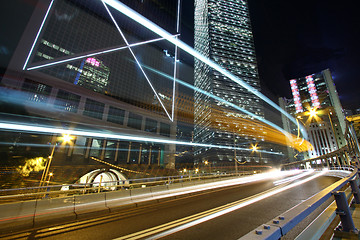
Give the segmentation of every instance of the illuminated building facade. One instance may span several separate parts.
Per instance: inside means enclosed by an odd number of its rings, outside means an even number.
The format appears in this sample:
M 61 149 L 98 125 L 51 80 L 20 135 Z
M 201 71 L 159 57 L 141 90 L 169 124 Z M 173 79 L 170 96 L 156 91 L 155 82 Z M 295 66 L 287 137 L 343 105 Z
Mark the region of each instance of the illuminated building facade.
M 315 149 L 309 152 L 307 157 L 316 157 L 330 152 L 340 148 L 346 145 L 345 135 L 346 129 L 345 117 L 343 111 L 331 74 L 330 69 L 323 70 L 324 71 L 299 78 L 290 80 L 290 85 L 294 100 L 287 104 L 287 108 L 290 113 L 305 124 L 308 134 L 309 140 Z M 297 129 L 293 129 L 294 133 Z
M 150 69 L 155 69 L 164 75 L 174 76 L 174 59 L 163 54 L 165 49 L 174 53 L 174 48 L 165 41 L 158 40 L 153 44 L 148 43 L 160 37 L 145 28 L 112 9 L 108 13 L 102 1 L 70 0 L 40 0 L 38 3 L 2 81 L 2 87 L 18 93 L 30 114 L 42 117 L 49 117 L 57 121 L 63 121 L 112 129 L 128 134 L 167 139 L 176 139 L 176 121 L 170 120 L 173 97 L 173 82 Z M 76 163 L 88 163 L 91 156 L 119 164 L 153 164 L 174 167 L 175 146 L 171 144 L 159 144 L 88 138 L 79 136 L 66 154 Z M 160 7 L 152 3 L 149 9 L 144 8 L 143 2 L 123 0 L 127 5 L 158 18 L 151 20 L 166 21 L 165 25 L 172 21 L 175 29 L 176 20 L 172 19 L 175 14 L 168 14 L 169 8 L 177 12 L 177 1 L 165 2 L 172 8 Z M 130 50 L 129 44 L 138 44 Z M 159 8 L 168 10 L 160 12 Z M 166 116 L 165 109 L 170 113 Z M 105 54 L 97 54 L 109 51 Z M 115 19 L 116 25 L 111 17 Z
M 358 140 L 359 143 L 360 141 L 360 114 L 357 114 L 349 116 L 346 117 L 348 121 L 352 124 L 355 134 Z
M 94 91 L 94 92 L 105 93 L 107 88 L 110 71 L 108 67 L 104 65 L 104 63 L 100 60 L 96 58 L 90 57 L 85 59 L 81 62 L 81 63 L 79 71 L 75 79 L 74 84 L 76 84 L 84 87 Z
M 256 57 L 254 44 L 247 1 L 243 0 L 195 0 L 195 49 L 235 75 L 243 80 L 255 89 L 260 90 L 260 85 L 257 67 Z M 229 128 L 229 123 L 225 121 L 229 116 L 250 118 L 241 113 L 238 113 L 223 103 L 213 99 L 196 91 L 195 96 L 195 105 L 194 120 L 195 124 L 194 135 L 195 142 L 233 146 L 250 147 L 251 142 L 261 141 L 261 134 L 256 138 L 247 139 L 247 137 L 235 134 Z M 215 70 L 211 69 L 205 64 L 195 59 L 194 72 L 195 86 L 218 97 L 235 104 L 248 111 L 262 117 L 264 116 L 263 107 L 259 98 Z M 195 153 L 203 160 L 220 161 L 233 160 L 234 156 L 233 150 L 216 150 L 212 149 L 198 148 Z M 219 116 L 214 108 L 221 108 L 223 118 Z M 241 151 L 237 154 L 241 155 Z

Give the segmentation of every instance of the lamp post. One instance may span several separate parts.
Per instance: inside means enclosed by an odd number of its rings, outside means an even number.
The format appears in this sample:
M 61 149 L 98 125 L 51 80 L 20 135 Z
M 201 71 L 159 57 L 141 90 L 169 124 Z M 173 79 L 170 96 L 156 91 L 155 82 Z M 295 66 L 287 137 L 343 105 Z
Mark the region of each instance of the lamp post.
M 237 157 L 236 152 L 236 147 L 237 139 L 235 139 L 235 133 L 233 134 L 234 140 L 234 157 L 235 171 L 236 176 L 238 173 Z
M 39 187 L 44 186 L 42 185 L 46 182 L 46 178 L 50 179 L 49 180 L 49 182 L 52 175 L 53 175 L 52 173 L 48 174 L 52 161 L 57 144 L 56 141 L 55 142 L 50 155 L 49 157 L 49 161 L 47 161 L 45 165 L 45 169 L 43 172 L 40 182 Z M 72 141 L 74 137 L 68 134 L 66 134 L 61 137 L 60 138 L 61 142 L 62 140 L 62 144 L 64 144 L 68 143 Z
M 211 165 L 208 164 L 210 164 L 208 160 L 205 160 L 204 162 L 205 166 L 209 165 L 209 173 L 211 173 Z
M 56 146 L 56 142 L 55 142 L 50 155 L 48 158 L 49 158 L 49 162 L 48 160 L 45 165 L 45 170 L 43 171 L 39 186 L 40 187 L 42 186 L 45 181 L 44 180 L 46 179 L 47 173 L 49 169 L 51 163 L 55 150 Z
M 46 182 L 48 183 L 46 185 L 48 186 L 50 182 L 51 178 L 53 175 L 53 174 L 51 171 L 48 175 L 48 180 Z
M 257 146 L 259 144 L 254 144 L 256 145 L 251 145 L 252 152 L 258 152 L 259 154 L 259 163 L 262 159 L 261 156 L 261 152 L 257 150 L 260 148 Z

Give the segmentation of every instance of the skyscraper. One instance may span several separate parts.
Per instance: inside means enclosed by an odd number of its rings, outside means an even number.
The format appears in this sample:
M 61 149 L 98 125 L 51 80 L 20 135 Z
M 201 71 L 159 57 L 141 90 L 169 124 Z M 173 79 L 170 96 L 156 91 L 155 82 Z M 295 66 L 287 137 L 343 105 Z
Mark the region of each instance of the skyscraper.
M 260 85 L 257 67 L 256 57 L 249 13 L 248 5 L 246 0 L 195 0 L 195 49 L 235 75 L 243 80 L 255 89 L 260 90 Z M 194 133 L 195 142 L 227 145 L 231 146 L 238 145 L 242 147 L 249 147 L 249 141 L 257 141 L 262 138 L 257 139 L 247 139 L 238 135 L 233 133 L 229 128 L 228 123 L 224 122 L 214 110 L 214 108 L 220 108 L 224 115 L 233 114 L 234 110 L 222 103 L 206 95 L 196 92 L 195 95 L 195 105 L 194 120 L 195 124 Z M 194 70 L 195 86 L 203 90 L 232 103 L 250 112 L 262 117 L 264 116 L 262 106 L 259 98 L 234 82 L 201 62 L 195 59 Z M 234 156 L 231 150 L 211 150 L 202 148 L 198 148 L 196 154 L 213 161 L 224 160 L 232 160 Z M 239 117 L 250 118 L 241 113 L 235 113 Z
M 75 79 L 74 84 L 80 85 L 90 89 L 96 92 L 104 93 L 108 84 L 109 74 L 110 76 L 110 71 L 108 67 L 103 64 L 103 62 L 95 58 L 90 57 L 86 59 L 82 60 L 79 70 L 79 71 Z
M 290 80 L 290 84 L 293 96 L 293 101 L 287 107 L 289 112 L 305 125 L 308 133 L 309 140 L 314 148 L 305 157 L 316 157 L 330 152 L 340 148 L 346 145 L 345 135 L 346 133 L 346 125 L 344 113 L 329 69 L 324 70 L 324 71 L 299 78 Z

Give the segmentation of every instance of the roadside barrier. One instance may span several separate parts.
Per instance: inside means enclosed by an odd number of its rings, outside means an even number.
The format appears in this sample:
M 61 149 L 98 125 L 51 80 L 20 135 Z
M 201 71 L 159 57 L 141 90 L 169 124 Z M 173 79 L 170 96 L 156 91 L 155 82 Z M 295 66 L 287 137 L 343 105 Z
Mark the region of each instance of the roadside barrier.
M 347 216 L 341 218 L 345 231 L 349 232 L 349 230 L 354 231 L 354 225 L 350 216 L 345 192 L 337 192 L 352 181 L 356 179 L 358 189 L 359 184 L 358 169 L 348 168 L 346 170 L 338 169 L 336 170 L 338 175 L 346 174 L 346 177 L 333 184 L 306 201 L 301 203 L 270 221 L 258 227 L 239 239 L 242 240 L 264 240 L 262 239 L 271 240 L 277 240 L 284 236 L 321 205 L 334 196 L 337 204 L 337 214 L 341 216 Z M 312 235 L 321 235 L 323 234 L 316 229 L 312 229 Z M 327 227 L 319 226 L 324 232 Z M 325 224 L 330 224 L 330 222 L 325 220 Z M 352 194 L 357 190 L 352 189 Z M 309 238 L 300 238 L 304 240 Z M 352 172 L 348 171 L 352 169 Z

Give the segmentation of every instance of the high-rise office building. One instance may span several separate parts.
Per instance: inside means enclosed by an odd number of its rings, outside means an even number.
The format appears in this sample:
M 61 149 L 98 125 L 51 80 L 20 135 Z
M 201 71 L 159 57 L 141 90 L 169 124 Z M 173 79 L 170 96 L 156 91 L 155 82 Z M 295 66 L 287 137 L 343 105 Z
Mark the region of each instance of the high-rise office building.
M 96 58 L 90 57 L 83 60 L 82 61 L 80 66 L 79 71 L 75 79 L 74 84 L 76 84 L 84 87 L 94 91 L 95 92 L 105 93 L 108 82 L 110 71 L 108 67 L 100 60 Z
M 256 57 L 249 13 L 248 5 L 246 0 L 195 0 L 195 49 L 218 64 L 246 82 L 255 89 L 260 90 L 260 85 L 257 67 Z M 234 113 L 237 117 L 241 117 L 250 118 L 241 113 L 238 113 L 222 102 L 216 100 L 206 95 L 196 92 L 195 95 L 195 105 L 194 120 L 195 124 L 194 133 L 194 138 L 195 142 L 217 144 L 233 146 L 249 147 L 251 141 L 258 141 L 261 137 L 257 139 L 247 139 L 234 133 L 229 128 L 228 123 L 221 116 L 229 116 Z M 194 70 L 195 86 L 218 97 L 237 105 L 246 110 L 261 117 L 264 117 L 263 107 L 259 98 L 220 73 L 210 68 L 202 62 L 195 59 Z M 232 150 L 221 150 L 198 148 L 195 153 L 203 159 L 214 161 L 229 160 L 233 160 L 234 154 Z M 215 108 L 221 108 L 220 116 Z
M 95 125 L 99 128 L 112 129 L 123 133 L 168 139 L 176 139 L 176 121 L 170 120 L 173 95 L 173 83 L 175 59 L 166 55 L 164 50 L 174 52 L 175 47 L 152 32 L 101 1 L 71 0 L 39 0 L 37 5 L 1 83 L 1 87 L 13 91 L 15 96 L 26 96 L 15 100 L 24 104 L 29 114 L 64 121 Z M 174 166 L 175 145 L 171 144 L 159 144 L 92 138 L 78 136 L 74 145 L 75 150 L 69 150 L 69 157 L 80 163 L 92 156 L 123 164 L 137 163 Z M 177 7 L 178 1 L 148 2 L 125 0 L 122 3 L 139 12 L 175 35 Z M 163 75 L 171 76 L 170 80 Z
M 324 71 L 299 78 L 290 80 L 290 84 L 293 96 L 293 101 L 288 104 L 287 108 L 289 112 L 305 125 L 308 133 L 309 140 L 314 148 L 308 153 L 310 158 L 319 156 L 330 152 L 340 148 L 346 145 L 345 135 L 346 129 L 346 125 L 344 113 L 329 69 L 324 70 Z

